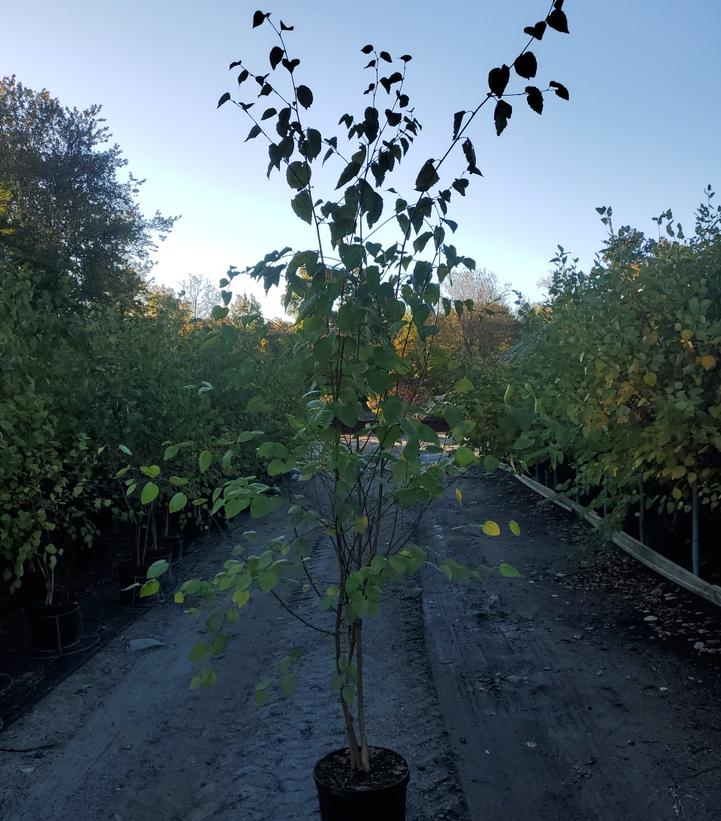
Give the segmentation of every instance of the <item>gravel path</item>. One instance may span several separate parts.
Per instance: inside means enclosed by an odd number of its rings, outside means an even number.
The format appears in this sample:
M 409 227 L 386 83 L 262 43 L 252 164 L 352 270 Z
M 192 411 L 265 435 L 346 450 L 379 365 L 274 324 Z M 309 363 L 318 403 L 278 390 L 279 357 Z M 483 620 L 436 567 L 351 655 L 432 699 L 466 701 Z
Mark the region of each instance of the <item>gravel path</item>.
M 214 687 L 191 691 L 188 686 L 194 668 L 186 657 L 200 634 L 198 623 L 172 604 L 151 609 L 0 736 L 0 747 L 25 748 L 53 744 L 53 748 L 32 754 L 0 754 L 0 817 L 5 821 L 198 821 L 205 819 L 256 821 L 304 821 L 317 818 L 317 801 L 311 773 L 313 764 L 324 752 L 344 745 L 340 712 L 329 686 L 332 663 L 332 640 L 309 630 L 281 609 L 272 598 L 261 596 L 243 612 L 225 656 L 216 666 L 220 678 Z M 420 821 L 467 818 L 424 646 L 419 585 L 400 588 L 386 604 L 387 621 L 369 625 L 369 725 L 373 730 L 372 744 L 394 747 L 406 755 L 414 772 L 409 794 L 409 816 Z M 298 668 L 298 691 L 289 700 L 276 696 L 261 710 L 252 705 L 252 694 L 257 681 L 298 644 L 307 648 Z M 184 576 L 209 571 L 227 556 L 227 546 L 217 545 L 211 554 L 184 567 Z M 135 653 L 129 649 L 131 640 L 139 638 L 157 639 L 163 645 Z M 277 536 L 278 523 L 263 522 L 255 530 Z M 303 613 L 304 602 L 296 597 L 293 604 Z
M 718 657 L 706 658 L 692 652 L 693 636 L 682 650 L 656 641 L 657 616 L 649 617 L 644 602 L 659 589 L 660 579 L 615 549 L 610 558 L 597 542 L 588 541 L 589 530 L 512 479 L 497 473 L 492 480 L 469 473 L 461 484 L 464 502 L 460 511 L 454 500 L 441 501 L 426 522 L 427 541 L 442 542 L 461 561 L 511 562 L 522 572 L 524 578 L 491 580 L 483 591 L 459 586 L 451 596 L 434 576 L 425 577 L 423 595 L 429 652 L 440 701 L 472 818 L 487 821 L 518 819 L 572 819 L 576 821 L 662 821 L 681 818 L 708 821 L 721 819 L 721 684 Z M 479 532 L 458 526 L 487 519 L 518 520 L 524 530 L 521 537 L 484 538 Z M 618 593 L 593 583 L 595 564 L 614 560 Z M 688 618 L 698 611 L 698 599 L 666 585 L 676 601 L 682 600 Z M 719 613 L 708 615 L 717 636 L 721 637 Z M 628 587 L 634 588 L 635 598 L 629 602 Z
M 443 544 L 459 561 L 511 561 L 524 575 L 518 580 L 491 579 L 484 587 L 456 587 L 431 570 L 395 591 L 386 603 L 386 620 L 369 624 L 370 722 L 373 743 L 395 747 L 411 761 L 408 821 L 532 821 L 536 819 L 664 821 L 677 818 L 716 821 L 721 817 L 721 775 L 718 656 L 704 658 L 661 641 L 626 597 L 589 583 L 588 568 L 608 557 L 601 548 L 578 543 L 579 526 L 507 476 L 472 473 L 462 479 L 463 505 L 459 507 L 451 494 L 428 511 L 422 535 L 426 543 Z M 148 611 L 0 735 L 0 747 L 55 746 L 35 753 L 0 753 L 0 819 L 11 821 L 151 821 L 237 821 L 308 821 L 317 817 L 311 765 L 323 753 L 344 743 L 334 699 L 328 711 L 329 650 L 326 638 L 307 630 L 267 597 L 260 597 L 233 628 L 237 634 L 218 666 L 219 680 L 214 688 L 189 691 L 189 649 L 198 638 L 199 624 L 170 603 Z M 299 691 L 289 700 L 275 697 L 260 711 L 251 704 L 254 685 L 276 660 L 300 643 L 307 647 L 298 671 Z M 463 525 L 488 519 L 519 520 L 523 534 L 490 539 Z M 205 556 L 192 555 L 182 575 L 206 571 L 227 555 L 220 543 Z M 630 564 L 627 572 L 641 601 L 659 579 Z M 157 638 L 163 646 L 132 653 L 128 643 L 135 638 Z M 278 532 L 265 521 L 257 531 Z

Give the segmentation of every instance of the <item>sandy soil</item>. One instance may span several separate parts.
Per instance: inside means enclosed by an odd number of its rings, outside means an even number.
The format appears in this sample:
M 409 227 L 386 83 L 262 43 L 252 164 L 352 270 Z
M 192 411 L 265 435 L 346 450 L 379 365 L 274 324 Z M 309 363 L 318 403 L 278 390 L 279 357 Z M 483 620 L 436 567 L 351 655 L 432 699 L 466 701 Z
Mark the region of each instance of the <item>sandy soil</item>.
M 508 477 L 475 473 L 462 479 L 463 505 L 459 507 L 451 495 L 428 511 L 421 536 L 427 544 L 441 545 L 463 562 L 510 560 L 524 575 L 519 580 L 492 579 L 483 588 L 453 586 L 431 569 L 393 593 L 383 623 L 372 623 L 368 663 L 372 680 L 369 710 L 373 743 L 395 747 L 412 763 L 408 821 L 532 821 L 536 819 L 663 821 L 676 818 L 716 821 L 721 817 L 721 737 L 719 656 L 701 656 L 692 645 L 660 639 L 658 624 L 669 616 L 661 610 L 655 622 L 644 621 L 659 589 L 658 578 L 619 558 L 616 582 L 610 591 L 591 572 L 610 560 L 607 549 L 579 537 L 585 530 Z M 219 681 L 212 689 L 188 690 L 193 668 L 186 655 L 198 637 L 200 625 L 171 603 L 148 611 L 0 735 L 0 746 L 8 749 L 54 745 L 32 753 L 0 753 L 0 819 L 11 821 L 102 821 L 186 820 L 303 821 L 317 817 L 311 766 L 321 754 L 344 743 L 334 701 L 329 719 L 329 650 L 325 637 L 310 632 L 267 597 L 260 597 L 235 626 L 236 636 L 218 665 Z M 276 696 L 260 711 L 252 705 L 252 688 L 273 662 L 299 643 L 307 647 L 299 669 L 299 691 L 289 701 Z M 520 521 L 522 536 L 491 539 L 464 525 L 489 519 Z M 182 572 L 189 577 L 224 559 L 227 548 L 219 543 L 205 555 L 190 557 Z M 157 638 L 161 646 L 132 653 L 128 643 L 135 638 Z M 674 619 L 696 611 L 699 604 L 681 593 Z M 707 635 L 719 629 L 718 617 L 705 615 Z M 294 606 L 306 613 L 307 603 L 296 596 Z M 279 522 L 261 526 L 275 536 Z

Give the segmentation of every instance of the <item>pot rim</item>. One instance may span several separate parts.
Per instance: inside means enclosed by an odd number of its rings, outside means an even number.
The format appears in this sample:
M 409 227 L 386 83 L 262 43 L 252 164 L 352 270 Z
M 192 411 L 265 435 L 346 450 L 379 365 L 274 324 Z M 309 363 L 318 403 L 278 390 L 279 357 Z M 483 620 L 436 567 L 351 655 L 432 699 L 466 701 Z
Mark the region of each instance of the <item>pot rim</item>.
M 323 761 L 340 753 L 344 753 L 348 750 L 347 746 L 332 751 L 322 756 L 315 764 L 313 770 L 313 776 L 317 787 L 335 796 L 343 797 L 374 793 L 379 794 L 397 789 L 399 787 L 404 787 L 410 782 L 410 766 L 404 756 L 391 748 L 372 746 L 371 750 L 390 752 L 401 759 L 405 766 L 405 773 L 392 783 L 379 787 L 339 787 L 330 785 L 319 779 L 317 773 L 318 767 Z
M 49 605 L 41 603 L 33 604 L 29 609 L 32 616 L 39 619 L 48 619 L 59 618 L 65 616 L 72 615 L 80 610 L 80 602 L 73 600 L 66 601 L 54 602 Z M 41 615 L 44 611 L 45 615 Z

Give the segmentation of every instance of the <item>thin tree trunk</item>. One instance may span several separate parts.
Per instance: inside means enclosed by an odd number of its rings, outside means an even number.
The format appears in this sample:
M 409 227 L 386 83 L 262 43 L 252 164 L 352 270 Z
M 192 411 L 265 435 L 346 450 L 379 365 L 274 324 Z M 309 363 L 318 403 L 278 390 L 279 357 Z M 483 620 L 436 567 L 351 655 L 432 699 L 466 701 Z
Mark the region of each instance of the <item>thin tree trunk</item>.
M 358 680 L 357 689 L 357 706 L 358 722 L 360 734 L 361 754 L 361 763 L 362 769 L 366 772 L 370 772 L 369 754 L 366 724 L 363 679 L 364 672 L 363 667 L 363 641 L 362 630 L 363 628 L 361 620 L 355 623 L 356 641 L 356 651 Z
M 699 502 L 697 489 L 694 487 L 692 491 L 692 567 L 694 575 L 700 576 L 700 548 L 699 525 Z
M 361 769 L 361 764 L 359 754 L 358 740 L 356 734 L 354 725 L 353 716 L 346 701 L 343 697 L 342 688 L 339 695 L 346 728 L 346 732 L 351 768 L 356 771 Z M 341 642 L 342 602 L 339 600 L 336 610 L 336 621 L 334 635 L 335 639 L 336 659 L 336 669 L 338 674 L 341 675 L 341 665 L 342 651 Z

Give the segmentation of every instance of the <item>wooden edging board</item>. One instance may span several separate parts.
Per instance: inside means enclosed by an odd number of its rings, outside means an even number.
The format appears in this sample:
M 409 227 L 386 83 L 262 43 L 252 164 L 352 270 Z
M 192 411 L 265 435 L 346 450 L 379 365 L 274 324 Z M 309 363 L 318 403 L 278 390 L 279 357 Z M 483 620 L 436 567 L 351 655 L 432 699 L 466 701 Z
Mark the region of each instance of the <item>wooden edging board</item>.
M 614 531 L 610 539 L 627 553 L 651 569 L 678 585 L 714 604 L 721 607 L 721 588 L 703 580 L 622 531 Z M 513 472 L 514 477 L 537 493 L 547 498 L 562 508 L 575 513 L 597 529 L 602 523 L 602 517 L 563 495 L 537 482 L 529 477 Z

